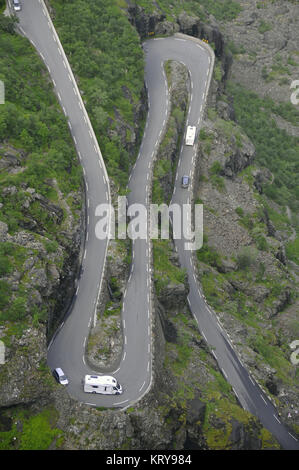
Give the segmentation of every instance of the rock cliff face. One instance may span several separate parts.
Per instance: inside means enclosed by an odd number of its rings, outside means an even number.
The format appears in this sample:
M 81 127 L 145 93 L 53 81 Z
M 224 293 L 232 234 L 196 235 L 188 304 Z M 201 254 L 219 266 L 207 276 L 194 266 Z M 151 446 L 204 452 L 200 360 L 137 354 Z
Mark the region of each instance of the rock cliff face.
M 54 203 L 38 193 L 34 188 L 22 184 L 22 212 L 24 216 L 20 223 L 21 230 L 10 235 L 8 225 L 0 220 L 0 239 L 1 249 L 5 257 L 5 271 L 1 273 L 1 295 L 2 308 L 0 338 L 6 345 L 5 364 L 0 366 L 0 386 L 1 406 L 10 406 L 22 403 L 31 403 L 48 393 L 45 375 L 47 332 L 52 329 L 71 299 L 74 291 L 74 283 L 79 267 L 80 233 L 80 212 L 76 220 L 59 190 L 55 180 L 50 183 L 58 190 L 58 204 Z M 48 234 L 37 213 L 33 209 L 38 203 L 41 208 L 44 218 L 61 230 L 56 242 L 48 238 Z M 20 198 L 20 190 L 13 186 L 5 186 L 2 191 L 2 204 L 7 205 L 17 194 Z M 12 172 L 19 162 L 4 154 L 1 167 Z M 5 314 L 8 303 L 10 307 L 9 314 Z M 80 199 L 80 195 L 74 192 L 73 197 Z M 6 295 L 10 295 L 10 299 L 6 301 Z M 20 293 L 24 293 L 24 298 L 20 297 Z
M 198 253 L 200 276 L 207 299 L 221 318 L 244 362 L 263 386 L 277 399 L 276 403 L 286 423 L 293 426 L 294 432 L 298 429 L 298 413 L 296 413 L 298 400 L 298 383 L 295 368 L 290 361 L 290 351 L 288 347 L 294 335 L 289 322 L 292 317 L 295 326 L 296 293 L 298 289 L 291 266 L 287 260 L 282 240 L 289 240 L 291 231 L 286 219 L 281 216 L 281 209 L 263 194 L 264 184 L 271 184 L 273 177 L 267 169 L 260 169 L 255 166 L 255 149 L 242 130 L 231 121 L 222 122 L 223 110 L 221 105 L 221 110 L 216 113 L 209 113 L 210 119 L 206 118 L 201 135 L 198 198 L 204 205 L 204 226 L 207 247 Z M 266 350 L 271 350 L 273 357 L 267 356 Z M 279 230 L 277 226 L 279 218 L 285 222 L 279 222 Z

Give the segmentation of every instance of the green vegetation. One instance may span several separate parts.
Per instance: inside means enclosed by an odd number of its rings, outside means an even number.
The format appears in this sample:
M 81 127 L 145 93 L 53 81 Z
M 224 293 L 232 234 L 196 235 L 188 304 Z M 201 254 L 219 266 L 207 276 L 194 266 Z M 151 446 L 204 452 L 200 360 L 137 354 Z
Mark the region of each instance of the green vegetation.
M 155 280 L 155 287 L 158 296 L 163 289 L 170 283 L 179 284 L 184 283 L 186 278 L 186 274 L 184 270 L 174 265 L 170 260 L 171 255 L 173 248 L 168 240 L 153 240 L 153 251 L 155 272 L 154 276 Z
M 206 264 L 216 267 L 221 265 L 221 257 L 217 251 L 216 250 L 216 249 L 208 245 L 208 238 L 206 234 L 204 234 L 203 239 L 203 245 L 201 249 L 197 251 L 197 256 L 198 260 Z
M 231 121 L 227 121 L 223 119 L 217 117 L 216 122 L 216 126 L 217 130 L 229 140 L 234 136 L 235 137 L 236 145 L 238 148 L 242 148 L 242 141 L 241 132 L 238 125 Z
M 26 159 L 22 166 L 25 170 L 15 175 L 9 175 L 2 171 L 0 178 L 0 183 L 2 187 L 13 184 L 18 187 L 24 182 L 33 187 L 46 197 L 53 199 L 53 189 L 47 179 L 55 177 L 61 189 L 65 194 L 79 187 L 81 179 L 81 171 L 76 159 L 66 120 L 58 105 L 56 98 L 52 90 L 52 85 L 46 76 L 46 70 L 43 64 L 26 39 L 16 35 L 2 32 L 0 39 L 0 78 L 5 84 L 6 100 L 0 109 L 0 142 L 8 141 L 16 148 L 24 149 L 26 153 Z M 20 208 L 24 198 L 23 192 L 18 192 L 7 211 L 6 206 L 2 212 L 2 219 L 12 224 L 12 220 L 23 218 Z
M 60 232 L 64 219 L 64 209 L 59 207 L 58 188 L 66 199 L 69 193 L 80 190 L 82 175 L 67 124 L 53 91 L 53 87 L 45 67 L 27 39 L 14 33 L 14 20 L 0 14 L 0 78 L 5 84 L 5 104 L 0 106 L 0 160 L 5 160 L 5 154 L 11 155 L 16 162 L 16 171 L 10 171 L 4 167 L 0 173 L 0 197 L 1 209 L 0 220 L 8 225 L 10 235 L 25 229 L 31 234 L 31 240 L 37 243 L 42 242 L 55 263 L 60 266 L 63 262 L 62 255 L 57 254 L 58 243 L 63 239 Z M 32 290 L 28 285 L 25 263 L 31 256 L 39 260 L 34 264 L 36 269 L 45 267 L 48 261 L 38 248 L 30 249 L 12 242 L 0 242 L 0 322 L 15 322 L 7 325 L 7 332 L 14 330 L 13 334 L 20 333 L 30 319 L 36 322 L 47 320 L 48 312 L 44 309 L 28 308 L 29 300 L 33 300 Z M 3 278 L 15 272 L 19 271 L 19 281 L 18 290 L 12 289 L 10 282 Z M 48 204 L 54 203 L 60 216 L 53 216 L 45 209 L 44 202 Z M 45 199 L 38 198 L 29 203 L 32 193 L 26 191 L 29 186 Z M 77 207 L 70 197 L 70 208 L 76 218 Z
M 298 237 L 292 242 L 290 242 L 286 244 L 285 249 L 286 247 L 286 252 L 287 258 L 293 261 L 299 265 L 299 239 Z
M 258 30 L 261 34 L 263 34 L 268 31 L 272 29 L 272 26 L 267 23 L 266 22 L 262 20 L 259 25 Z
M 235 56 L 239 54 L 244 54 L 246 51 L 243 45 L 240 45 L 235 43 L 231 40 L 228 40 L 225 46 L 226 52 L 229 51 Z
M 107 303 L 105 308 L 104 315 L 105 317 L 117 315 L 120 315 L 121 311 L 121 306 L 118 304 L 115 305 L 112 301 L 111 301 Z
M 221 82 L 222 78 L 222 74 L 221 63 L 219 62 L 218 61 L 215 65 L 213 73 L 214 73 L 214 79 L 219 82 Z
M 44 408 L 42 412 L 32 415 L 26 410 L 18 409 L 13 412 L 13 416 L 7 416 L 6 421 L 13 421 L 11 429 L 4 431 L 1 430 L 1 415 L 0 418 L 0 450 L 10 450 L 14 449 L 23 450 L 47 450 L 55 439 L 56 441 L 56 447 L 62 443 L 63 435 L 62 431 L 55 427 L 57 422 L 58 414 L 56 410 L 52 407 Z M 18 428 L 15 422 L 19 422 Z M 23 425 L 20 427 L 20 422 Z
M 220 163 L 221 162 L 215 161 L 212 165 L 209 170 L 210 176 L 210 180 L 213 185 L 214 186 L 221 192 L 225 191 L 225 187 L 224 178 L 220 176 L 223 169 Z
M 297 125 L 299 118 L 299 112 L 293 105 L 286 103 L 274 103 L 270 98 L 264 99 L 260 98 L 254 93 L 245 89 L 241 86 L 230 83 L 228 89 L 234 98 L 234 104 L 237 120 L 239 124 L 252 141 L 256 148 L 256 162 L 262 166 L 269 168 L 275 178 L 273 183 L 265 187 L 265 194 L 281 205 L 289 205 L 295 212 L 299 209 L 299 139 L 289 135 L 283 130 L 278 128 L 273 118 L 271 118 L 271 112 L 279 115 L 293 124 Z
M 143 53 L 136 30 L 131 26 L 116 0 L 109 1 L 75 0 L 68 2 L 57 0 L 52 0 L 51 4 L 55 11 L 54 22 L 66 53 L 79 84 L 79 88 L 84 92 L 84 101 L 101 148 L 109 176 L 113 178 L 118 188 L 124 191 L 128 180 L 129 170 L 132 164 L 128 150 L 131 132 L 134 128 L 134 113 L 139 102 L 143 84 L 143 72 L 144 66 Z M 120 135 L 120 127 L 124 127 L 126 131 L 126 142 Z
M 237 270 L 226 273 L 203 270 L 200 276 L 203 289 L 208 302 L 216 312 L 222 312 L 234 316 L 242 323 L 254 329 L 254 333 L 248 338 L 249 344 L 258 354 L 256 360 L 261 363 L 265 362 L 277 370 L 277 377 L 287 384 L 292 383 L 291 366 L 287 353 L 283 348 L 277 348 L 277 336 L 273 330 L 265 331 L 260 321 L 264 316 L 264 311 L 274 303 L 285 288 L 287 283 L 287 279 L 265 277 L 265 268 L 261 263 L 258 267 L 256 260 L 258 251 L 251 247 L 245 247 L 236 255 Z M 203 248 L 197 252 L 198 260 L 217 269 L 221 263 L 221 257 L 214 248 L 208 246 L 206 236 Z M 259 302 L 252 299 L 251 295 L 242 289 L 231 289 L 231 283 L 235 283 L 242 285 L 249 285 L 258 288 L 262 286 L 270 291 L 263 302 Z
M 142 7 L 148 12 L 152 12 L 158 8 L 166 14 L 169 21 L 173 21 L 180 13 L 184 11 L 193 16 L 198 16 L 203 20 L 210 14 L 214 15 L 217 20 L 222 20 L 229 21 L 237 17 L 242 9 L 238 2 L 231 0 L 183 0 L 179 1 L 163 0 L 134 0 L 133 3 Z
M 255 263 L 256 259 L 256 252 L 250 247 L 245 247 L 238 253 L 237 258 L 237 263 L 238 269 L 242 270 L 246 270 Z
M 6 0 L 0 0 L 0 14 L 5 10 L 6 4 Z
M 230 385 L 216 368 L 213 360 L 207 350 L 193 346 L 200 344 L 201 338 L 194 320 L 188 315 L 182 313 L 175 316 L 172 320 L 178 333 L 178 337 L 176 343 L 166 343 L 166 355 L 164 363 L 166 371 L 171 370 L 176 379 L 176 393 L 164 396 L 163 405 L 158 408 L 165 417 L 165 423 L 169 425 L 186 422 L 188 409 L 190 409 L 190 400 L 198 398 L 205 407 L 202 411 L 202 417 L 197 422 L 198 430 L 204 437 L 210 449 L 230 449 L 232 445 L 231 438 L 233 420 L 239 422 L 248 433 L 258 429 L 257 424 L 251 414 L 243 410 L 237 403 Z M 279 447 L 274 438 L 265 430 L 261 429 L 262 448 L 272 448 Z M 176 410 L 175 414 L 169 412 L 169 409 Z
M 199 136 L 201 148 L 202 148 L 202 152 L 205 154 L 210 155 L 212 148 L 212 144 L 214 140 L 214 134 L 210 133 L 207 132 L 205 128 L 201 128 Z
M 174 97 L 172 100 L 170 115 L 167 124 L 167 128 L 165 134 L 159 147 L 157 160 L 155 164 L 153 176 L 152 202 L 156 204 L 169 203 L 172 194 L 167 194 L 161 183 L 163 178 L 170 179 L 174 182 L 177 168 L 177 161 L 178 151 L 181 145 L 181 141 L 185 122 L 186 103 L 177 103 Z M 164 65 L 169 87 L 171 86 L 172 78 L 172 74 L 171 61 L 166 61 Z M 170 153 L 173 153 L 173 144 L 175 144 L 175 153 L 176 157 L 174 162 L 170 157 Z
M 271 68 L 270 72 L 265 65 L 262 70 L 262 75 L 263 79 L 267 82 L 280 78 L 280 85 L 284 84 L 283 81 L 284 79 L 285 83 L 289 83 L 289 77 L 284 76 L 287 75 L 291 75 L 290 68 L 289 70 L 289 65 L 298 65 L 289 59 L 283 63 L 283 59 L 281 55 L 277 54 L 274 58 L 273 65 L 272 63 Z

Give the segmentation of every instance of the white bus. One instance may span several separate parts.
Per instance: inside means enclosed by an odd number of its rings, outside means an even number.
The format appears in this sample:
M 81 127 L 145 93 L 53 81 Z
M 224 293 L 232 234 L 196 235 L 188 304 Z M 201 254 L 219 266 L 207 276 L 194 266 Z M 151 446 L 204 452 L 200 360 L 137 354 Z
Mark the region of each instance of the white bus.
M 196 126 L 188 126 L 187 129 L 185 143 L 186 145 L 193 146 L 195 138 L 196 130 Z

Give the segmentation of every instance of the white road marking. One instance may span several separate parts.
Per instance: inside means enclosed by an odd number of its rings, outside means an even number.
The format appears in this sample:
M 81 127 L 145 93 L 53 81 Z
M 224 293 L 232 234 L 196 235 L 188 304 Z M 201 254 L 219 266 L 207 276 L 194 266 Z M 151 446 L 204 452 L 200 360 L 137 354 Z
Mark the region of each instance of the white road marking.
M 226 373 L 224 369 L 221 369 L 226 379 L 228 379 L 227 373 Z
M 254 381 L 253 380 L 249 374 L 249 378 L 253 385 L 255 385 Z
M 128 399 L 126 400 L 125 400 L 121 402 L 114 403 L 113 406 L 120 405 L 125 403 L 129 401 Z
M 262 399 L 265 403 L 267 406 L 267 403 L 263 396 L 260 394 L 260 395 Z
M 145 384 L 145 380 L 139 390 L 139 392 L 142 390 Z

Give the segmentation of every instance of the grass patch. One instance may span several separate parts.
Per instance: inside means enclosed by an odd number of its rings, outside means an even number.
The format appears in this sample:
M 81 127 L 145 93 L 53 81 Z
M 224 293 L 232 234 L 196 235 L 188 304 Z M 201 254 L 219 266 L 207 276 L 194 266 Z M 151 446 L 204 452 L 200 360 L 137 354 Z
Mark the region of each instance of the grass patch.
M 254 93 L 238 85 L 230 83 L 228 87 L 229 92 L 233 95 L 237 120 L 239 124 L 252 141 L 256 148 L 256 160 L 258 164 L 269 169 L 273 174 L 275 178 L 273 184 L 265 185 L 264 191 L 267 196 L 271 198 L 280 205 L 288 205 L 296 212 L 299 207 L 299 173 L 298 169 L 299 153 L 299 139 L 289 135 L 283 130 L 278 128 L 275 122 L 271 117 L 272 112 L 278 114 L 285 119 L 294 124 L 298 123 L 299 117 L 299 113 L 297 109 L 289 104 L 275 103 L 270 99 L 264 99 L 260 98 Z
M 154 264 L 155 272 L 154 276 L 155 282 L 155 287 L 158 295 L 169 283 L 179 284 L 185 282 L 186 278 L 186 271 L 174 265 L 170 260 L 172 252 L 172 248 L 170 242 L 167 240 L 153 240 L 153 248 Z

